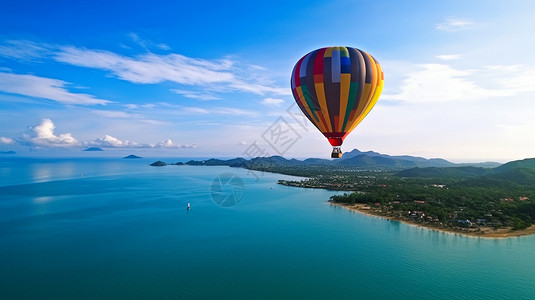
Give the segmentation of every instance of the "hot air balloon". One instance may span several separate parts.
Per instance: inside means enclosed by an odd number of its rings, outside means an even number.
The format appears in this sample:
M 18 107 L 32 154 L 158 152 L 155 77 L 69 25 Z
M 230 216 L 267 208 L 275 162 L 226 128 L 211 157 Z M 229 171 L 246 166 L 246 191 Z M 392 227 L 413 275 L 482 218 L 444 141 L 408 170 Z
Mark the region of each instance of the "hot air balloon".
M 322 133 L 328 140 L 333 147 L 332 158 L 338 158 L 342 156 L 341 146 L 346 136 L 360 123 L 373 107 L 380 96 L 384 83 L 384 75 L 380 64 L 369 54 L 359 49 L 348 47 L 327 47 L 312 51 L 301 58 L 294 67 L 291 79 L 291 86 L 293 95 L 300 109 L 305 115 Z

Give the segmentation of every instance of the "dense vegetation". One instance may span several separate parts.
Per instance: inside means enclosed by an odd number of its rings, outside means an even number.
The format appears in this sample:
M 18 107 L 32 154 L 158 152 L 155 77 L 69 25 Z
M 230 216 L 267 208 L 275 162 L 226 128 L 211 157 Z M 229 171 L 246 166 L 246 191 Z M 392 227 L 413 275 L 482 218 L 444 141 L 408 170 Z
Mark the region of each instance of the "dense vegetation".
M 515 230 L 523 229 L 535 223 L 535 168 L 530 168 L 530 162 L 521 161 L 517 164 L 511 163 L 492 169 L 469 167 L 427 168 L 417 168 L 394 172 L 378 172 L 370 171 L 357 174 L 317 175 L 303 181 L 279 181 L 280 184 L 303 187 L 324 188 L 354 192 L 331 197 L 332 202 L 364 205 L 374 214 L 425 224 L 430 226 L 448 228 L 472 228 L 489 227 L 496 228 L 509 227 Z

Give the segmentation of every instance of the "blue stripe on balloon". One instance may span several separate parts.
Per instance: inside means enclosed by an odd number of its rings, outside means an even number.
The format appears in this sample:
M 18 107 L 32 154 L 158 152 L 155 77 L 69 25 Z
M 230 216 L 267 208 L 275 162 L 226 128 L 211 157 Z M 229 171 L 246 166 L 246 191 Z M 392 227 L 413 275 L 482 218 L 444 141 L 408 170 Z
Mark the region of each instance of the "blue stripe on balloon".
M 347 74 L 351 73 L 351 69 L 350 58 L 348 57 L 342 57 L 340 58 L 341 66 L 341 73 L 346 74 Z
M 291 81 L 291 88 L 294 89 L 295 87 L 295 77 L 296 67 L 295 65 L 292 72 Z
M 299 75 L 301 75 L 298 77 L 306 77 L 307 66 L 308 64 L 309 58 L 310 58 L 312 53 L 308 53 L 303 60 L 301 66 Z
M 332 80 L 333 83 L 337 83 L 341 82 L 341 72 L 340 51 L 338 50 L 333 50 L 332 53 L 332 62 L 331 66 Z

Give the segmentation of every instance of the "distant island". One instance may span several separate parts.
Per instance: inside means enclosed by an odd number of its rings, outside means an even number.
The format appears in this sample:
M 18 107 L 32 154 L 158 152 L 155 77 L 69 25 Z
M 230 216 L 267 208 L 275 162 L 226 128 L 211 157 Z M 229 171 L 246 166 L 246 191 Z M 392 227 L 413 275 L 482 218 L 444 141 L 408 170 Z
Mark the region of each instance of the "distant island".
M 12 155 L 17 153 L 14 151 L 0 151 L 0 154 L 7 155 Z
M 175 165 L 184 165 L 184 163 L 180 162 L 175 163 L 171 163 L 169 164 L 162 161 L 156 161 L 156 162 L 149 164 L 152 166 L 158 166 Z
M 200 161 L 190 160 L 184 165 L 203 166 L 220 166 L 239 167 L 262 172 L 269 172 L 306 177 L 304 180 L 279 180 L 278 184 L 305 188 L 320 188 L 347 192 L 345 194 L 332 196 L 329 202 L 349 209 L 389 219 L 438 230 L 483 237 L 504 237 L 535 234 L 535 159 L 528 159 L 501 164 L 492 162 L 473 164 L 455 164 L 442 159 L 428 159 L 410 156 L 390 156 L 370 151 L 362 153 L 356 149 L 344 155 L 342 159 L 332 160 L 312 158 L 303 160 L 289 159 L 278 156 L 254 158 L 250 159 L 238 158 L 227 160 L 212 159 Z
M 91 151 L 89 152 L 94 151 L 104 151 L 104 150 L 98 147 L 90 147 L 83 150 L 84 151 Z
M 122 158 L 124 159 L 138 159 L 143 158 L 132 154 L 124 157 Z

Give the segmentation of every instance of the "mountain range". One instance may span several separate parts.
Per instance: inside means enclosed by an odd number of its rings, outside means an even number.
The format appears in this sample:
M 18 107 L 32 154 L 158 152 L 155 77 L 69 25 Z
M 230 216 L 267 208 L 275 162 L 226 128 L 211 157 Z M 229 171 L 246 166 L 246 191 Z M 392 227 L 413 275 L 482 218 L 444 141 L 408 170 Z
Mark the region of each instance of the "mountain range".
M 469 186 L 489 187 L 510 186 L 513 184 L 522 185 L 533 185 L 535 182 L 535 158 L 528 158 L 522 160 L 512 161 L 494 168 L 486 168 L 469 166 L 453 167 L 442 167 L 414 168 L 402 170 L 396 173 L 397 176 L 404 177 L 431 178 L 465 178 L 458 184 Z
M 192 160 L 185 163 L 187 165 L 227 166 L 240 167 L 255 168 L 259 166 L 284 166 L 288 167 L 295 166 L 327 166 L 343 168 L 360 169 L 405 170 L 403 169 L 437 167 L 441 168 L 448 167 L 467 167 L 465 166 L 490 168 L 502 165 L 496 162 L 491 162 L 468 164 L 456 164 L 443 159 L 437 158 L 428 159 L 420 157 L 406 155 L 398 156 L 392 156 L 372 151 L 363 152 L 355 149 L 344 154 L 342 158 L 333 160 L 329 159 L 314 158 L 310 158 L 303 160 L 291 159 L 287 159 L 281 156 L 261 157 L 253 158 L 249 160 L 242 158 L 237 158 L 226 160 L 216 159 L 212 159 L 200 161 Z

